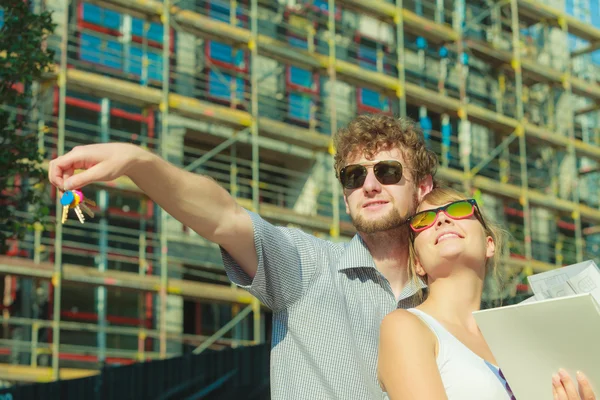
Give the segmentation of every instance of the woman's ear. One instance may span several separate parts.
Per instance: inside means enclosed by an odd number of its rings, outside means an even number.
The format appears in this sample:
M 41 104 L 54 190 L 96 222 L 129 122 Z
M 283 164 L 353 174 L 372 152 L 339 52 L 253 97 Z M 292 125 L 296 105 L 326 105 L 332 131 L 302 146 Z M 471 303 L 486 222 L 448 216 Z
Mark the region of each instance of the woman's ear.
M 492 237 L 491 236 L 487 236 L 486 241 L 486 258 L 492 258 L 495 254 L 495 243 Z
M 426 272 L 422 266 L 418 258 L 416 256 L 415 259 L 415 271 L 420 277 L 424 277 L 426 276 Z

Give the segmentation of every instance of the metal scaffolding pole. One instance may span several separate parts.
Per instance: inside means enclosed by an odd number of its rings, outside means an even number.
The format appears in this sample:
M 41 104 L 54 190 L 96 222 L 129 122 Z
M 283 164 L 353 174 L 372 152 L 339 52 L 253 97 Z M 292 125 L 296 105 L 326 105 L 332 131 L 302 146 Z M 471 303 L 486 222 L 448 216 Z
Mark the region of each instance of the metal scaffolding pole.
M 468 106 L 466 85 L 467 73 L 466 56 L 463 39 L 463 26 L 465 22 L 466 14 L 466 8 L 465 0 L 459 0 L 454 3 L 455 8 L 454 12 L 456 20 L 455 24 L 456 34 L 456 41 L 457 55 L 459 59 L 457 64 L 459 79 L 459 109 L 457 115 L 460 120 L 458 128 L 459 152 L 459 156 L 462 163 L 465 176 L 469 178 L 463 181 L 464 192 L 470 193 L 473 185 L 472 174 L 470 167 L 471 160 L 470 156 L 472 149 L 472 135 L 468 112 L 467 113 Z
M 525 253 L 527 261 L 532 258 L 531 227 L 531 211 L 529 201 L 529 191 L 527 169 L 527 153 L 525 133 L 523 128 L 524 118 L 523 95 L 523 84 L 520 51 L 520 34 L 519 27 L 518 0 L 511 0 L 511 23 L 512 37 L 513 59 L 512 64 L 515 74 L 516 117 L 519 124 L 516 128 L 515 131 L 519 139 L 519 151 L 521 183 L 521 195 L 520 202 L 523 208 L 524 236 Z
M 254 304 L 247 306 L 240 312 L 222 327 L 210 337 L 203 342 L 192 351 L 193 354 L 199 354 L 209 347 L 215 342 L 221 338 L 226 333 L 239 324 L 254 308 Z
M 97 259 L 97 264 L 98 270 L 103 272 L 107 270 L 108 256 L 108 222 L 106 213 L 108 206 L 108 193 L 105 189 L 97 192 L 97 203 L 100 209 L 99 232 L 99 246 L 100 250 Z M 99 329 L 97 335 L 97 345 L 99 348 L 99 353 L 98 360 L 100 364 L 104 363 L 106 354 L 106 330 L 107 322 L 106 318 L 107 300 L 107 294 L 106 287 L 101 286 L 96 289 L 96 308 L 98 319 Z M 101 101 L 100 131 L 101 137 L 101 142 L 105 143 L 109 142 L 110 138 L 109 132 L 110 126 L 110 100 L 104 97 Z
M 160 108 L 161 116 L 160 156 L 164 159 L 168 159 L 167 146 L 167 140 L 169 133 L 169 123 L 168 119 L 169 111 L 170 55 L 170 37 L 171 33 L 170 20 L 170 0 L 164 0 L 162 10 L 161 21 L 163 25 L 162 72 L 162 88 Z M 160 336 L 159 340 L 160 344 L 160 357 L 164 359 L 167 355 L 167 296 L 168 274 L 168 251 L 167 224 L 168 214 L 164 209 L 160 208 L 160 285 L 160 328 Z
M 251 85 L 251 120 L 252 156 L 252 207 L 255 212 L 259 213 L 259 178 L 259 133 L 258 120 L 259 116 L 258 95 L 258 70 L 258 58 L 257 38 L 258 36 L 258 9 L 257 0 L 251 0 L 251 37 L 248 45 L 251 55 L 250 75 Z M 261 324 L 260 307 L 258 299 L 253 297 L 252 305 L 253 317 L 253 337 L 255 342 L 259 343 L 261 339 Z
M 46 151 L 44 144 L 44 136 L 46 128 L 45 121 L 47 117 L 45 105 L 43 107 L 43 97 L 44 91 L 41 82 L 32 82 L 32 99 L 34 104 L 31 114 L 31 119 L 32 123 L 37 124 L 38 150 L 39 154 L 45 155 Z M 44 248 L 42 246 L 42 233 L 45 227 L 39 222 L 35 222 L 33 228 L 34 228 L 33 243 L 33 262 L 37 267 L 40 264 Z M 38 325 L 32 324 L 29 337 L 31 341 L 31 350 L 29 360 L 31 366 L 37 366 Z M 41 12 L 41 0 L 37 0 L 33 2 L 33 11 L 37 14 Z M 36 291 L 34 279 L 28 279 L 29 282 L 33 283 L 32 290 L 29 294 L 33 303 L 37 303 L 34 299 L 34 294 Z M 33 316 L 37 319 L 41 314 L 38 306 L 32 306 Z M 50 326 L 47 328 L 52 328 L 52 321 L 46 321 Z M 43 43 L 47 46 L 47 40 Z
M 405 118 L 407 113 L 406 105 L 405 86 L 405 64 L 404 41 L 404 21 L 402 7 L 403 9 L 403 0 L 396 0 L 396 12 L 394 16 L 394 22 L 396 26 L 396 41 L 397 63 L 397 71 L 399 83 L 396 93 L 399 103 L 399 114 L 401 118 Z
M 238 193 L 239 189 L 237 183 L 238 166 L 237 159 L 237 147 L 236 143 L 232 143 L 230 150 L 231 165 L 230 166 L 230 193 L 233 198 L 236 199 L 238 198 Z
M 572 92 L 571 79 L 571 62 L 570 53 L 566 52 L 567 62 L 566 71 L 563 77 L 563 87 L 568 101 L 568 105 L 565 111 L 568 115 L 568 135 L 571 140 L 567 148 L 569 156 L 573 163 L 572 169 L 576 172 L 575 177 L 572 183 L 572 201 L 578 206 L 580 202 L 580 190 L 579 186 L 580 174 L 578 173 L 578 166 L 577 159 L 573 142 L 575 138 L 575 115 L 574 111 L 575 103 Z M 576 262 L 583 262 L 583 241 L 581 216 L 578 209 L 574 209 L 571 216 L 575 224 L 575 234 Z M 559 17 L 558 22 L 560 27 L 563 32 L 565 37 L 568 38 L 569 31 L 568 24 L 565 18 Z
M 336 72 L 336 49 L 335 34 L 336 30 L 335 17 L 335 0 L 328 0 L 328 7 L 329 11 L 328 18 L 328 45 L 329 49 L 328 68 L 328 72 L 330 84 L 329 98 L 330 114 L 330 128 L 332 138 L 337 130 L 336 86 L 337 79 Z M 330 231 L 330 235 L 334 240 L 339 238 L 340 230 L 340 206 L 339 202 L 340 196 L 340 186 L 336 181 L 332 186 L 332 219 Z M 334 157 L 335 151 L 332 141 L 329 147 L 329 154 Z
M 52 355 L 52 372 L 53 380 L 58 380 L 60 376 L 59 363 L 60 330 L 62 278 L 62 240 L 63 232 L 61 220 L 62 211 L 62 207 L 59 200 L 61 195 L 60 190 L 57 190 L 55 233 L 54 250 L 55 250 L 54 269 L 52 278 L 53 292 L 53 323 L 52 330 L 53 334 Z M 60 61 L 60 70 L 58 76 L 59 93 L 57 156 L 63 155 L 65 150 L 65 129 L 66 107 L 67 65 L 69 22 L 69 0 L 63 0 L 63 9 L 62 34 L 60 48 L 61 52 Z
M 234 132 L 230 138 L 213 148 L 209 151 L 186 166 L 185 165 L 184 170 L 191 171 L 199 167 L 214 156 L 218 154 L 223 150 L 232 145 L 243 136 L 248 134 L 247 133 L 248 128 L 238 132 Z
M 138 315 L 140 319 L 140 323 L 137 336 L 138 348 L 138 352 L 137 361 L 145 361 L 145 343 L 146 335 L 144 322 L 145 320 L 145 309 L 144 302 L 145 294 L 139 292 L 138 297 Z M 146 223 L 143 218 L 140 222 L 140 230 L 139 239 L 138 256 L 139 260 L 138 265 L 138 273 L 141 277 L 146 274 L 147 267 L 146 252 L 146 246 L 147 244 L 145 228 Z
M 233 198 L 238 198 L 237 179 L 237 154 L 236 141 L 241 132 L 234 132 L 232 137 L 228 139 L 224 142 L 212 149 L 197 160 L 194 161 L 190 166 L 195 163 L 202 163 L 228 146 L 231 145 L 230 151 L 231 153 L 230 178 L 230 193 Z M 230 0 L 230 24 L 237 27 L 237 4 L 236 0 Z M 233 319 L 239 314 L 240 308 L 239 304 L 231 304 L 231 315 Z M 238 339 L 242 337 L 243 333 L 237 325 L 233 332 L 233 338 Z M 237 290 L 237 286 L 233 283 L 230 283 L 232 290 Z M 231 346 L 237 346 L 239 342 L 235 340 Z M 252 128 L 246 128 L 243 132 L 250 132 Z M 232 95 L 235 96 L 236 90 L 232 90 Z M 251 136 L 250 140 L 254 141 L 254 136 Z M 254 320 L 256 320 L 256 315 L 254 315 Z M 252 75 L 255 71 L 251 71 Z M 256 80 L 254 84 L 258 83 Z M 256 341 L 256 334 L 254 338 Z
M 258 119 L 259 115 L 258 108 L 257 59 L 257 38 L 258 30 L 257 0 L 251 0 L 251 36 L 248 45 L 251 56 L 250 74 L 251 86 L 251 126 L 250 126 L 252 142 L 252 207 L 255 212 L 259 212 L 259 164 Z

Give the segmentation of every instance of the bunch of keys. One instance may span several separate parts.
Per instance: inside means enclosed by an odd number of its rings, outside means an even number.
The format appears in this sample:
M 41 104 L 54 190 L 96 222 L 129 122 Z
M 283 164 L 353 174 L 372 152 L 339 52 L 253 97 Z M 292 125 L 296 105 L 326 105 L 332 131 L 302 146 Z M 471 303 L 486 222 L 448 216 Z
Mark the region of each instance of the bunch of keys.
M 74 209 L 79 221 L 83 224 L 85 220 L 83 213 L 84 212 L 92 218 L 94 217 L 94 213 L 92 211 L 87 205 L 96 206 L 95 202 L 84 197 L 83 193 L 78 190 L 74 190 L 70 191 L 65 191 L 61 197 L 60 202 L 63 207 L 62 220 L 63 225 L 67 221 L 69 209 Z

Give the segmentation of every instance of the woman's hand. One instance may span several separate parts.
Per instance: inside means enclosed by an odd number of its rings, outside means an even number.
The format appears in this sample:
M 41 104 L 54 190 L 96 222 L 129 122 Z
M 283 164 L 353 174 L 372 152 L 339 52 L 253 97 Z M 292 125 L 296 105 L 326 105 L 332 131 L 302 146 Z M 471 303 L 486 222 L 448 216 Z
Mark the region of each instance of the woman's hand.
M 552 379 L 554 400 L 596 400 L 596 397 L 589 382 L 583 373 L 577 371 L 577 378 L 579 389 L 579 393 L 574 383 L 568 373 L 564 369 L 560 369 L 558 374 L 555 374 Z

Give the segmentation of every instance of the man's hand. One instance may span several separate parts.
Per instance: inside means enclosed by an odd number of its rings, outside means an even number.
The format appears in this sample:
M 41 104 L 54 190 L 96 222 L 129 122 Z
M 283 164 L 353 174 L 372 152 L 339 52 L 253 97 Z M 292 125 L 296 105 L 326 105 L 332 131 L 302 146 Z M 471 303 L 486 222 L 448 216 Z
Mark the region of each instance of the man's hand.
M 133 163 L 151 155 L 151 154 L 134 145 L 122 143 L 108 143 L 104 144 L 96 144 L 76 147 L 66 154 L 55 159 L 50 162 L 48 174 L 49 180 L 52 184 L 61 190 L 70 190 L 77 189 L 94 182 L 111 181 L 126 174 Z M 74 175 L 74 171 L 78 169 L 85 171 Z
M 579 389 L 579 393 L 568 373 L 564 370 L 560 369 L 558 374 L 554 375 L 552 380 L 554 400 L 596 400 L 596 397 L 589 382 L 583 373 L 577 371 L 577 378 Z

